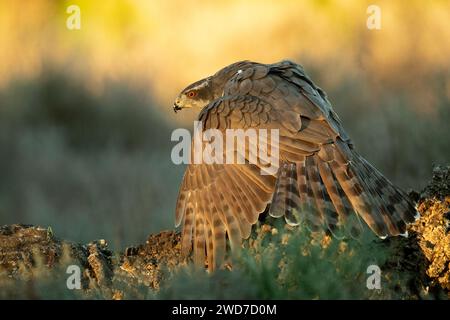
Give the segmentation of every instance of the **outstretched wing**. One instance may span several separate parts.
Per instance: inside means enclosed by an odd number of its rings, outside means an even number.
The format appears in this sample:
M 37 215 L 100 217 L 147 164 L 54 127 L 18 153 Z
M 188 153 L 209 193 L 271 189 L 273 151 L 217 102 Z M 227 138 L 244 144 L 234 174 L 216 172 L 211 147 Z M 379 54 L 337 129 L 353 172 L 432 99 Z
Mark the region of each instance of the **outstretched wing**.
M 316 211 L 319 215 L 310 214 L 306 218 L 315 220 L 313 224 L 326 224 L 329 228 L 341 223 L 352 211 L 356 211 L 376 234 L 382 237 L 406 233 L 406 224 L 413 221 L 418 213 L 405 194 L 382 175 L 364 159 L 353 150 L 353 146 L 325 94 L 305 73 L 302 67 L 289 61 L 283 61 L 279 63 L 268 65 L 256 64 L 236 74 L 225 86 L 224 95 L 254 95 L 268 102 L 281 116 L 279 120 L 283 125 L 301 122 L 301 127 L 297 132 L 294 124 L 289 135 L 280 134 L 280 147 L 282 164 L 277 176 L 277 185 L 271 207 L 271 214 L 276 216 L 284 213 L 287 222 L 297 223 L 292 216 L 292 211 L 296 209 L 304 213 Z M 305 142 L 310 146 L 309 153 L 305 153 Z
M 247 164 L 191 164 L 187 167 L 180 190 L 176 210 L 176 225 L 183 224 L 182 239 L 182 252 L 186 255 L 194 248 L 194 260 L 200 265 L 204 263 L 206 253 L 208 266 L 212 269 L 222 262 L 228 238 L 232 249 L 239 248 L 242 240 L 250 235 L 251 227 L 272 200 L 276 182 L 276 175 L 260 174 L 265 165 L 248 162 L 252 147 L 247 140 L 244 157 Z M 227 95 L 205 107 L 199 117 L 204 129 L 217 129 L 225 134 L 225 129 L 278 129 L 280 137 L 280 150 L 279 155 L 282 159 L 276 158 L 277 163 L 286 159 L 302 160 L 320 149 L 316 141 L 325 142 L 332 141 L 328 134 L 306 130 L 307 140 L 293 140 L 302 127 L 301 119 L 297 113 L 288 110 L 279 110 L 270 103 L 253 95 L 239 93 L 232 96 Z M 259 151 L 259 144 L 255 150 Z M 207 146 L 204 142 L 203 149 Z
M 176 213 L 176 224 L 183 224 L 182 239 L 182 252 L 187 255 L 194 247 L 194 260 L 200 265 L 204 263 L 206 254 L 209 268 L 213 269 L 223 261 L 228 238 L 232 249 L 240 247 L 242 239 L 248 237 L 252 226 L 257 220 L 259 214 L 271 203 L 270 214 L 274 216 L 284 216 L 289 224 L 298 224 L 298 212 L 313 220 L 313 225 L 335 226 L 355 210 L 372 229 L 381 236 L 405 233 L 406 223 L 414 220 L 415 210 L 402 192 L 393 185 L 353 150 L 351 142 L 322 90 L 309 79 L 298 65 L 287 61 L 276 64 L 266 65 L 251 63 L 241 64 L 235 74 L 224 86 L 223 96 L 204 108 L 199 117 L 205 129 L 217 129 L 224 133 L 226 129 L 279 129 L 279 169 L 276 175 L 260 175 L 265 166 L 258 164 L 190 164 L 185 172 L 178 199 Z M 248 144 L 243 156 L 248 160 L 252 149 Z
M 242 240 L 250 235 L 251 227 L 257 220 L 260 213 L 264 211 L 267 205 L 271 200 L 275 185 L 275 174 L 261 174 L 261 170 L 267 170 L 267 164 L 249 162 L 250 154 L 259 152 L 259 145 L 253 146 L 256 141 L 247 140 L 243 154 L 239 149 L 234 150 L 246 160 L 246 164 L 189 164 L 185 173 L 178 198 L 176 213 L 176 225 L 183 223 L 182 240 L 182 251 L 186 256 L 194 245 L 194 260 L 199 264 L 204 263 L 206 251 L 208 266 L 212 269 L 222 262 L 226 248 L 226 238 L 228 238 L 232 249 L 239 248 Z M 258 98 L 253 96 L 232 96 L 219 99 L 204 109 L 198 118 L 203 123 L 203 130 L 212 129 L 218 129 L 226 137 L 225 130 L 230 129 L 239 129 L 262 128 L 271 129 L 275 127 L 279 129 L 278 115 L 271 106 Z M 223 148 L 223 160 L 227 157 L 227 149 Z M 280 131 L 289 131 L 286 127 L 282 126 Z M 207 147 L 207 143 L 203 142 L 202 151 Z M 275 152 L 269 147 L 269 155 Z M 195 151 L 193 146 L 191 151 L 192 157 Z M 280 159 L 275 158 L 277 164 Z

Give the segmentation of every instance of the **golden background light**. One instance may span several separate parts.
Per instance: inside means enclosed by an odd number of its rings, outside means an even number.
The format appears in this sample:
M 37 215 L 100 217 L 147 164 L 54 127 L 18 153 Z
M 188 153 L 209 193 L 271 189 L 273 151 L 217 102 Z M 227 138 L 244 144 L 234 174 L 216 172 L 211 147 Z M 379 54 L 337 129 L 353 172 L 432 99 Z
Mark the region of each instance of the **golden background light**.
M 4 1 L 0 3 L 0 38 L 2 42 L 0 53 L 0 83 L 3 87 L 13 78 L 24 75 L 32 77 L 38 74 L 47 66 L 64 69 L 86 80 L 94 91 L 100 89 L 105 80 L 125 79 L 151 88 L 161 106 L 169 107 L 175 94 L 188 83 L 210 74 L 227 64 L 242 59 L 249 59 L 268 63 L 288 58 L 304 64 L 307 70 L 309 65 L 320 65 L 330 72 L 323 87 L 332 86 L 348 74 L 365 72 L 373 84 L 386 81 L 395 86 L 401 85 L 413 90 L 418 97 L 416 108 L 428 110 L 433 106 L 433 95 L 422 83 L 431 74 L 442 73 L 446 82 L 445 89 L 449 91 L 448 83 L 450 47 L 450 7 L 448 1 L 434 1 L 424 5 L 419 1 L 377 1 L 382 13 L 382 30 L 368 30 L 366 25 L 368 1 L 143 1 L 116 0 L 112 1 Z M 81 30 L 66 29 L 67 6 L 77 4 L 81 10 Z

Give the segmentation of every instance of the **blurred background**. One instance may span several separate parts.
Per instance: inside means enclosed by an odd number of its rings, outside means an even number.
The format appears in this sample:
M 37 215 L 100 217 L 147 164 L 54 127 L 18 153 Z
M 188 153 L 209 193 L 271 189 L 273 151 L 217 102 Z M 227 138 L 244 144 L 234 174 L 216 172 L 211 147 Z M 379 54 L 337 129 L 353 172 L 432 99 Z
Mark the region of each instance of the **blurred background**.
M 57 1 L 53 0 L 7 1 L 0 2 L 0 224 L 25 223 L 51 227 L 57 236 L 83 242 L 105 237 L 115 250 L 144 241 L 149 233 L 173 227 L 175 202 L 184 167 L 172 165 L 170 132 L 177 127 L 191 128 L 196 112 L 183 112 L 175 117 L 171 108 L 175 95 L 187 85 L 237 60 L 247 59 L 265 63 L 291 59 L 303 65 L 315 82 L 325 90 L 359 151 L 395 183 L 406 189 L 420 190 L 431 176 L 432 163 L 450 163 L 450 5 L 448 1 L 376 1 L 381 10 L 381 30 L 369 30 L 366 25 L 368 1 L 211 1 L 161 0 Z M 71 30 L 66 27 L 69 5 L 78 5 L 81 13 L 81 30 Z

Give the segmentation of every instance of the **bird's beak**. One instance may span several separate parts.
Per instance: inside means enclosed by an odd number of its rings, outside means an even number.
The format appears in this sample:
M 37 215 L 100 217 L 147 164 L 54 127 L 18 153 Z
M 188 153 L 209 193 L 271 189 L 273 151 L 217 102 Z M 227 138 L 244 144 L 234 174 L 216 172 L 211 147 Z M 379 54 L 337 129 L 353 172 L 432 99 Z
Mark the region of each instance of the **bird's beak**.
M 177 113 L 177 111 L 181 110 L 183 108 L 180 107 L 176 104 L 174 104 L 173 107 L 174 112 Z

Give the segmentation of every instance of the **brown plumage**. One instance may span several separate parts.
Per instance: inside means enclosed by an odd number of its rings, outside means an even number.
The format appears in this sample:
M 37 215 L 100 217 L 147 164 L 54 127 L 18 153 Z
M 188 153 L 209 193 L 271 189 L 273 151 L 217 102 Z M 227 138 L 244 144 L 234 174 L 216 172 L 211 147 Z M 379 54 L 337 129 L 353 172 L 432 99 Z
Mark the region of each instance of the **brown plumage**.
M 174 104 L 174 111 L 189 107 L 202 107 L 199 117 L 204 129 L 215 128 L 223 132 L 227 129 L 279 129 L 279 168 L 274 175 L 261 175 L 262 164 L 191 164 L 187 167 L 181 186 L 176 208 L 176 225 L 182 225 L 182 253 L 188 255 L 193 248 L 195 263 L 202 265 L 206 262 L 211 270 L 220 266 L 224 260 L 228 242 L 232 250 L 240 248 L 242 240 L 249 237 L 252 225 L 256 223 L 259 215 L 269 206 L 269 213 L 274 217 L 284 217 L 287 223 L 296 225 L 303 221 L 316 230 L 323 225 L 331 231 L 356 212 L 379 237 L 393 236 L 406 233 L 406 224 L 414 221 L 418 214 L 407 196 L 390 182 L 355 151 L 337 116 L 323 91 L 312 82 L 300 65 L 287 61 L 267 65 L 246 61 L 227 66 L 212 76 L 196 82 L 184 89 Z M 248 160 L 252 149 L 247 145 L 244 156 Z

